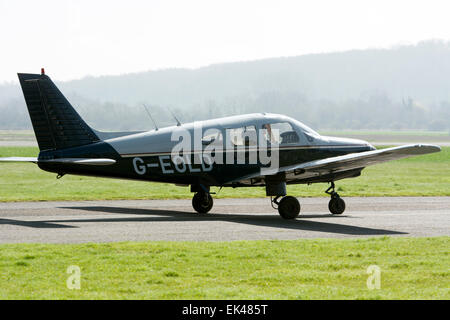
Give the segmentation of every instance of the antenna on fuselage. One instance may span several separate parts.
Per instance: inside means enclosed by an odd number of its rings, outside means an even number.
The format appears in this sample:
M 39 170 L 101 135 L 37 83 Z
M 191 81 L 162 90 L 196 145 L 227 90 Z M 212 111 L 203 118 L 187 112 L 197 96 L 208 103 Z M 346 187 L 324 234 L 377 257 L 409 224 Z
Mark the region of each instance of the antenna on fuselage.
M 143 105 L 148 115 L 152 121 L 154 125 L 155 129 L 155 131 L 158 131 L 158 126 L 157 126 L 155 121 L 151 115 L 146 105 L 144 103 Z
M 170 108 L 167 108 L 176 121 L 177 122 L 177 126 L 181 126 L 182 125 L 181 123 L 175 115 Z

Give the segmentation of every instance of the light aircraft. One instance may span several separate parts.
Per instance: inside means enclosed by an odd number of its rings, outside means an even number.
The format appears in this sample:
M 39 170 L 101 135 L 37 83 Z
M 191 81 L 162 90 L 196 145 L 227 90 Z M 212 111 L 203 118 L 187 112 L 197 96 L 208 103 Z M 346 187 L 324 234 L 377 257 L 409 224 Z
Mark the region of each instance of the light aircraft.
M 282 218 L 293 219 L 299 215 L 300 204 L 296 197 L 286 195 L 286 184 L 330 183 L 330 187 L 325 192 L 330 194 L 329 209 L 332 214 L 342 214 L 345 209 L 345 202 L 335 190 L 335 181 L 360 176 L 363 169 L 367 166 L 397 159 L 441 151 L 439 146 L 416 144 L 378 150 L 366 141 L 323 136 L 295 119 L 282 115 L 265 113 L 247 114 L 182 124 L 177 120 L 177 126 L 158 128 L 145 132 L 123 133 L 105 133 L 94 130 L 85 122 L 42 69 L 41 74 L 18 74 L 22 89 L 40 151 L 37 158 L 20 157 L 0 158 L 0 161 L 20 161 L 36 163 L 42 170 L 56 173 L 58 178 L 67 174 L 161 182 L 189 186 L 194 195 L 192 201 L 193 208 L 199 213 L 208 213 L 214 205 L 210 187 L 264 187 L 273 207 L 277 209 Z M 181 135 L 188 148 L 179 148 L 179 156 L 174 156 L 174 151 L 180 144 Z M 184 137 L 185 133 L 194 137 L 193 142 Z

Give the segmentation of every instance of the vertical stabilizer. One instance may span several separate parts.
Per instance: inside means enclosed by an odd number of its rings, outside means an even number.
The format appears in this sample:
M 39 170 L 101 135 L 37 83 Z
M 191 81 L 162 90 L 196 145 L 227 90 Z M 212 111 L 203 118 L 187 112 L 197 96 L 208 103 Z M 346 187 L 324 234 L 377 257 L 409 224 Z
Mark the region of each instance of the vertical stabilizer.
M 100 140 L 93 130 L 87 125 L 48 76 L 42 71 L 42 74 L 18 74 L 19 79 L 37 140 L 40 150 L 55 150 L 86 145 L 96 142 Z

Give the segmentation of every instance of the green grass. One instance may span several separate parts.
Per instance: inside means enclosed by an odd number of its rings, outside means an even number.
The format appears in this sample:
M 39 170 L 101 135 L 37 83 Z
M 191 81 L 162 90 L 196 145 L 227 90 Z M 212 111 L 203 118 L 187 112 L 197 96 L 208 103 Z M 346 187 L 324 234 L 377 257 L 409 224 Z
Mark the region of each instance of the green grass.
M 59 180 L 55 179 L 56 175 L 42 171 L 35 165 L 31 163 L 0 163 L 0 201 L 38 201 L 61 200 L 140 199 L 171 199 L 192 198 L 189 187 L 179 187 L 167 184 L 73 176 L 66 176 Z M 441 152 L 433 154 L 394 161 L 369 167 L 364 170 L 361 177 L 337 181 L 338 190 L 342 196 L 450 196 L 450 147 L 443 147 Z M 265 197 L 265 188 L 224 188 L 214 197 L 219 198 L 232 198 Z M 324 192 L 328 184 L 322 184 L 288 186 L 288 193 L 301 197 L 327 196 Z M 36 156 L 39 149 L 32 147 L 0 147 L 0 157 L 17 156 Z M 211 191 L 219 191 L 217 187 Z
M 234 242 L 158 242 L 54 245 L 34 244 L 12 244 L 0 245 L 0 299 L 255 299 L 450 299 L 450 280 L 449 237 L 431 238 L 382 238 L 343 240 L 244 241 Z M 66 287 L 67 269 L 71 264 L 81 268 L 81 290 L 70 290 Z M 381 267 L 381 290 L 369 290 L 366 285 L 368 275 L 366 271 L 371 264 Z

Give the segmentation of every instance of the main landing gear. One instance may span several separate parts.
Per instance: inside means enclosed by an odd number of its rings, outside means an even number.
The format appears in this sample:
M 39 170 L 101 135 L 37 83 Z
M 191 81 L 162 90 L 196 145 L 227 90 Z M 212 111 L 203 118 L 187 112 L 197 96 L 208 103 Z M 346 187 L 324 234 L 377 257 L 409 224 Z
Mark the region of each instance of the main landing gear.
M 271 199 L 272 205 L 272 207 L 276 208 L 273 204 L 277 205 L 277 208 L 279 213 L 282 218 L 287 219 L 295 219 L 299 215 L 301 207 L 299 202 L 298 199 L 292 196 L 286 196 L 282 197 L 280 201 L 277 200 L 282 196 L 277 196 L 273 199 Z
M 331 196 L 331 199 L 328 206 L 330 211 L 333 215 L 337 215 L 342 214 L 345 210 L 345 203 L 344 201 L 335 190 L 335 186 L 334 182 L 331 182 L 331 186 L 324 192 Z
M 199 213 L 204 214 L 208 213 L 212 208 L 213 206 L 213 199 L 209 193 L 210 192 L 200 191 L 196 193 L 195 194 L 192 200 L 192 205 L 195 210 Z
M 265 180 L 266 184 L 266 196 L 271 196 L 271 204 L 274 209 L 278 209 L 280 216 L 285 219 L 294 219 L 299 216 L 300 210 L 300 204 L 297 198 L 290 196 L 286 196 L 286 185 L 284 172 L 273 176 L 266 176 Z

